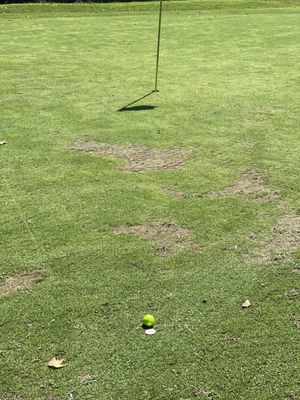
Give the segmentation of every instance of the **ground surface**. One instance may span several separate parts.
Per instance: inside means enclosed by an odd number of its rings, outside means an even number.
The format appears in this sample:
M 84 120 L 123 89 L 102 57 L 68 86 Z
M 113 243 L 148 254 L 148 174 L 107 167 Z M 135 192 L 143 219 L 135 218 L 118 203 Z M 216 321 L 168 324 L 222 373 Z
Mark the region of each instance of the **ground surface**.
M 0 6 L 0 189 L 0 316 L 0 400 L 60 400 L 64 399 L 137 400 L 144 398 L 159 400 L 215 399 L 230 400 L 300 400 L 299 361 L 300 331 L 299 191 L 300 187 L 299 124 L 300 7 L 297 1 L 233 1 L 166 2 L 163 23 L 159 93 L 150 95 L 128 107 L 123 107 L 153 90 L 157 20 L 157 4 L 102 5 Z M 140 327 L 142 316 L 152 312 L 157 318 L 157 335 L 147 338 Z M 65 360 L 65 367 L 58 370 L 48 369 L 47 362 L 54 357 Z M 245 310 L 241 306 L 248 298 L 253 306 Z

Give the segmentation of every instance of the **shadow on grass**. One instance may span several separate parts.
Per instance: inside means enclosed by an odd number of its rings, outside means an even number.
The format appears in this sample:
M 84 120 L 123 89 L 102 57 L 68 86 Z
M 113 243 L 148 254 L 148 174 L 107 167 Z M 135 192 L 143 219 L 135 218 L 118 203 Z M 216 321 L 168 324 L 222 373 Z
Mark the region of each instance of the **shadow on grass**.
M 131 111 L 137 111 L 150 110 L 156 108 L 156 106 L 148 105 L 146 105 L 132 106 L 136 103 L 147 97 L 156 92 L 157 91 L 152 90 L 152 91 L 141 97 L 128 104 L 117 110 L 118 112 Z

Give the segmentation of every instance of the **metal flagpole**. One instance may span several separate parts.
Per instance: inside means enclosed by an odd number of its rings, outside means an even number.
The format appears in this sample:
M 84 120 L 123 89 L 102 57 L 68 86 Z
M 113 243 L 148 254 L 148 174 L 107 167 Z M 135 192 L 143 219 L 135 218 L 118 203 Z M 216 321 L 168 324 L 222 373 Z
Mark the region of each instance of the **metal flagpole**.
M 155 86 L 154 92 L 158 92 L 157 86 L 158 82 L 158 73 L 159 61 L 160 45 L 161 27 L 162 9 L 162 1 L 164 0 L 160 0 L 159 17 L 158 34 L 157 49 L 156 66 Z

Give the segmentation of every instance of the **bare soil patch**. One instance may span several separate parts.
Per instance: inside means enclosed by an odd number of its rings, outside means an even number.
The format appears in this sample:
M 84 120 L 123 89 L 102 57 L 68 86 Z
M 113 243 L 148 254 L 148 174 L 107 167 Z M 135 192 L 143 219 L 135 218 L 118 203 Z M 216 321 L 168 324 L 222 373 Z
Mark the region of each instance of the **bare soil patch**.
M 56 397 L 50 396 L 51 397 L 47 396 L 46 397 L 42 397 L 37 400 L 64 400 L 60 397 L 58 397 L 54 396 Z
M 288 300 L 299 300 L 300 298 L 300 294 L 298 290 L 294 288 L 287 290 L 283 293 L 283 297 Z
M 215 197 L 230 195 L 251 195 L 260 191 L 265 191 L 264 185 L 265 181 L 265 174 L 262 172 L 249 170 L 242 173 L 239 179 L 232 185 L 226 188 L 219 190 L 220 191 L 209 192 L 205 195 Z
M 177 190 L 173 188 L 164 188 L 163 191 L 165 193 L 168 195 L 175 197 L 181 198 L 185 197 L 189 197 L 190 195 L 187 193 L 183 191 Z M 193 195 L 192 193 L 192 196 L 195 196 L 195 194 Z
M 300 317 L 294 316 L 290 316 L 289 319 L 289 321 L 293 324 L 299 329 L 300 329 Z
M 176 226 L 174 224 L 158 222 L 154 222 L 146 225 L 128 226 L 128 225 L 116 227 L 113 232 L 120 234 L 120 233 L 131 234 L 149 240 L 156 246 L 156 255 L 160 257 L 167 257 L 177 252 L 190 249 L 197 251 L 200 247 L 190 239 L 192 235 L 190 230 L 186 228 Z
M 198 397 L 207 399 L 212 400 L 214 399 L 214 393 L 211 391 L 205 388 L 198 388 L 195 392 L 195 396 Z
M 5 400 L 22 400 L 24 399 L 17 395 L 10 395 L 7 397 L 5 397 Z
M 80 372 L 79 378 L 80 382 L 85 384 L 95 382 L 96 380 L 97 379 L 93 376 L 87 373 L 82 372 L 81 374 Z
M 175 197 L 210 197 L 217 198 L 215 197 L 234 196 L 240 195 L 249 196 L 255 196 L 255 200 L 259 202 L 264 202 L 271 201 L 279 197 L 279 191 L 271 190 L 265 186 L 266 176 L 265 172 L 249 170 L 241 174 L 240 178 L 232 185 L 223 189 L 217 191 L 194 193 L 189 194 L 182 191 L 177 190 L 173 188 L 165 188 L 164 192 Z
M 54 396 L 56 397 L 50 396 L 51 397 L 47 396 L 46 397 L 42 397 L 37 400 L 63 400 L 63 399 L 62 397 L 58 397 Z
M 118 157 L 127 161 L 127 164 L 121 167 L 120 169 L 129 171 L 140 172 L 150 170 L 172 170 L 183 166 L 186 159 L 189 153 L 187 150 L 175 148 L 166 150 L 160 149 L 156 149 L 145 146 L 139 146 L 131 144 L 123 145 L 111 145 L 91 140 L 79 139 L 69 147 L 70 150 L 74 150 L 87 152 L 91 154 L 110 156 Z
M 287 261 L 291 260 L 291 253 L 299 249 L 300 247 L 300 215 L 290 212 L 289 213 L 281 217 L 278 221 L 276 225 L 272 230 L 270 239 L 264 240 L 261 246 L 251 257 L 251 261 L 261 261 L 265 262 L 274 260 Z
M 298 274 L 300 274 L 300 269 L 298 268 L 294 269 L 293 268 L 292 272 Z
M 0 282 L 0 296 L 3 296 L 8 295 L 19 290 L 28 289 L 32 288 L 32 287 L 43 279 L 42 275 L 38 272 L 34 272 L 30 271 L 32 272 L 27 272 L 19 274 L 9 278 L 2 282 Z

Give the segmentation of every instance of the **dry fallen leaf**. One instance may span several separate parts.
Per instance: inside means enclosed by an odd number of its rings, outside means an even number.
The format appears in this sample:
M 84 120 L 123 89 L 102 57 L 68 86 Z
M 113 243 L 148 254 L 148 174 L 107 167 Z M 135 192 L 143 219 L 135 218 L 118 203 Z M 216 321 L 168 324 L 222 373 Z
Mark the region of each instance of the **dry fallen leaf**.
M 242 308 L 247 308 L 251 307 L 251 303 L 250 300 L 247 299 L 242 305 Z
M 48 363 L 48 367 L 56 369 L 62 368 L 66 365 L 64 365 L 64 360 L 62 359 L 60 360 L 54 357 L 54 358 L 51 359 Z
M 2 145 L 6 144 L 6 141 L 4 140 L 0 140 L 0 145 Z

